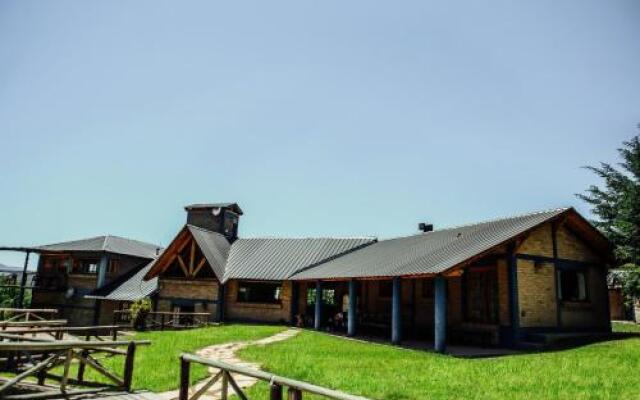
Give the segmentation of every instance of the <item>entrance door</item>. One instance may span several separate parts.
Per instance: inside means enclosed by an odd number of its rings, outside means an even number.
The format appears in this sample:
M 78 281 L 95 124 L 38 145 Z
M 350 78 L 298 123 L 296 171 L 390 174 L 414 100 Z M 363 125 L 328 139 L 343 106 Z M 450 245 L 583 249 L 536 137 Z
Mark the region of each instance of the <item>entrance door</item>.
M 472 267 L 467 270 L 463 276 L 463 280 L 466 293 L 466 300 L 464 306 L 465 320 L 471 322 L 493 324 L 498 323 L 498 296 L 497 273 L 495 266 Z

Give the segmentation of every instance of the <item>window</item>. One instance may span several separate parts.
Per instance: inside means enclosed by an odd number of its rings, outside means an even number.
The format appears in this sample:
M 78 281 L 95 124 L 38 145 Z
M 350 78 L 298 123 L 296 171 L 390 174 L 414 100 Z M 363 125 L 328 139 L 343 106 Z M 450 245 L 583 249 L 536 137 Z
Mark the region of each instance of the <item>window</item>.
M 336 305 L 336 298 L 334 289 L 322 289 L 322 300 L 323 304 L 328 305 Z M 316 295 L 316 288 L 309 288 L 307 291 L 307 305 L 315 305 Z
M 74 265 L 73 272 L 83 274 L 97 274 L 99 260 L 91 259 L 85 259 L 83 260 L 78 260 Z
M 237 301 L 243 303 L 260 303 L 275 304 L 280 303 L 282 289 L 281 284 L 277 283 L 251 282 L 241 282 L 239 285 L 237 297 Z
M 110 275 L 116 275 L 118 274 L 119 266 L 119 261 L 117 260 L 110 260 L 109 264 L 108 273 Z
M 587 301 L 586 280 L 586 274 L 582 271 L 560 270 L 562 271 L 558 271 L 559 299 L 565 301 Z
M 388 298 L 392 297 L 393 288 L 393 284 L 392 281 L 380 281 L 379 284 L 379 296 L 382 298 Z

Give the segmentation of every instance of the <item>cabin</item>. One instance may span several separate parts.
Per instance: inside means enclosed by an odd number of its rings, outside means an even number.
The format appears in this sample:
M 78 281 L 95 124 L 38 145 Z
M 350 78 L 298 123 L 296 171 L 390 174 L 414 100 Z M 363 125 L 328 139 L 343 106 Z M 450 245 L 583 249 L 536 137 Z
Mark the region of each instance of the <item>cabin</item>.
M 166 248 L 116 237 L 103 237 L 36 248 L 40 255 L 34 305 L 58 306 L 73 323 L 110 323 L 114 310 L 126 309 L 133 300 L 150 297 L 155 311 L 208 313 L 211 321 L 242 321 L 286 324 L 346 334 L 383 337 L 395 344 L 416 340 L 432 342 L 434 350 L 445 352 L 447 344 L 518 347 L 545 340 L 550 335 L 603 335 L 611 331 L 607 272 L 613 256 L 610 242 L 573 208 L 561 208 L 442 229 L 423 223 L 418 234 L 383 240 L 372 237 L 278 238 L 243 238 L 238 235 L 242 210 L 237 203 L 210 203 L 185 206 L 186 221 Z
M 100 236 L 85 239 L 28 248 L 23 251 L 39 254 L 37 270 L 33 283 L 32 300 L 31 308 L 59 308 L 59 317 L 68 320 L 69 325 L 76 326 L 103 325 L 111 323 L 113 310 L 124 305 L 117 301 L 104 301 L 98 296 L 94 296 L 94 292 L 103 290 L 127 280 L 141 268 L 145 266 L 160 253 L 161 248 L 156 245 L 115 236 Z

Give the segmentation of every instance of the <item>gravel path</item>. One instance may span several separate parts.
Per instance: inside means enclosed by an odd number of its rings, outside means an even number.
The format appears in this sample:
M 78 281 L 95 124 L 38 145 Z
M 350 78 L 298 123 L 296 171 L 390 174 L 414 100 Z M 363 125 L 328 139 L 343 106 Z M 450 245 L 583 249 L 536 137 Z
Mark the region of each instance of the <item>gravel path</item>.
M 299 330 L 293 329 L 289 329 L 269 337 L 253 341 L 237 342 L 228 343 L 210 346 L 199 350 L 196 354 L 204 358 L 217 360 L 249 368 L 260 369 L 260 365 L 256 363 L 244 362 L 238 358 L 236 354 L 238 350 L 246 347 L 255 345 L 262 346 L 286 340 L 295 336 L 299 333 Z M 221 381 L 219 381 L 208 390 L 200 399 L 205 400 L 217 400 L 221 398 L 220 394 L 221 390 Z M 257 379 L 236 374 L 232 374 L 233 378 L 241 388 L 246 388 L 255 384 Z M 174 400 L 178 398 L 179 390 L 167 391 L 158 394 L 162 400 Z M 207 378 L 190 389 L 190 395 L 202 387 L 209 378 Z M 209 372 L 213 375 L 220 371 L 216 368 L 209 368 Z M 231 386 L 228 393 L 232 393 Z

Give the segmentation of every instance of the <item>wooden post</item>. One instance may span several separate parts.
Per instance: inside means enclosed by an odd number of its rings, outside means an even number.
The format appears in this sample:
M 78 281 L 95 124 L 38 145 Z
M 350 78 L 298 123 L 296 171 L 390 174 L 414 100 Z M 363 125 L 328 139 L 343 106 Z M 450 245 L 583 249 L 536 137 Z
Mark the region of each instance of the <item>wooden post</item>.
M 283 393 L 282 388 L 280 385 L 272 384 L 270 386 L 270 400 L 282 400 L 283 398 Z
M 315 305 L 315 312 L 314 325 L 314 329 L 320 330 L 322 326 L 322 284 L 321 280 L 316 282 Z
M 289 388 L 288 391 L 288 400 L 302 400 L 302 391 L 297 389 L 291 388 Z
M 77 380 L 81 383 L 83 382 L 84 374 L 86 366 L 85 363 L 81 360 L 79 360 L 79 364 L 77 374 Z M 86 349 L 81 352 L 81 356 L 86 359 L 89 355 L 89 351 Z
M 161 314 L 161 331 L 163 331 L 165 327 L 165 314 L 163 314 L 165 313 Z
M 113 341 L 117 341 L 118 335 L 118 328 L 113 328 L 112 331 L 112 339 Z
M 124 369 L 123 383 L 124 390 L 131 391 L 133 374 L 136 345 L 133 341 L 128 344 L 127 350 Z
M 221 400 L 228 400 L 228 379 L 229 375 L 228 371 L 223 371 L 222 379 L 221 394 Z
M 391 339 L 393 344 L 401 344 L 402 328 L 401 305 L 402 292 L 401 294 L 401 281 L 400 277 L 395 277 L 392 282 L 392 335 Z
M 508 284 L 509 290 L 508 294 L 511 329 L 511 334 L 509 340 L 509 344 L 512 345 L 519 340 L 519 308 L 518 299 L 517 264 L 517 260 L 515 256 L 515 252 L 514 245 L 510 245 L 507 250 L 508 276 Z
M 190 362 L 181 357 L 180 360 L 181 364 L 180 377 L 179 400 L 188 400 L 190 379 L 189 375 L 190 375 Z
M 296 326 L 296 317 L 299 312 L 299 283 L 295 281 L 291 281 L 291 287 L 292 293 L 291 291 L 290 325 L 292 326 Z
M 225 289 L 226 285 L 222 284 L 219 284 L 218 290 L 217 309 L 216 308 L 217 314 L 217 322 L 221 323 L 222 322 L 224 321 L 224 310 L 225 300 L 224 302 L 225 294 Z
M 348 320 L 347 335 L 351 337 L 355 336 L 356 332 L 357 316 L 357 289 L 357 285 L 355 280 L 349 280 L 349 295 Z
M 434 321 L 435 319 L 434 346 L 436 352 L 443 353 L 446 351 L 446 330 L 447 316 L 446 279 L 441 275 L 437 275 L 434 280 L 435 300 Z
M 16 308 L 23 308 L 25 289 L 27 277 L 27 272 L 30 253 L 28 250 L 26 253 L 25 260 L 21 277 L 20 288 L 16 306 L 18 307 Z

